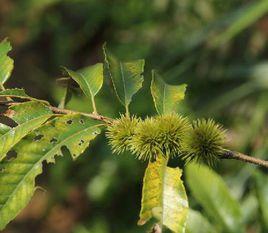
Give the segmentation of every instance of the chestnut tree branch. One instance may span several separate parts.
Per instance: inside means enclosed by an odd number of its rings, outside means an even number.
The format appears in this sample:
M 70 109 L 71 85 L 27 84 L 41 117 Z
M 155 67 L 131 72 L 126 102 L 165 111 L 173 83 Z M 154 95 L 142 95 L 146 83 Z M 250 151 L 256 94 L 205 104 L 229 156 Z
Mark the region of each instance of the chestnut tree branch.
M 242 153 L 229 150 L 225 150 L 224 154 L 220 156 L 220 159 L 233 159 L 249 163 L 264 167 L 268 168 L 268 161 L 264 160 L 254 157 L 246 155 Z

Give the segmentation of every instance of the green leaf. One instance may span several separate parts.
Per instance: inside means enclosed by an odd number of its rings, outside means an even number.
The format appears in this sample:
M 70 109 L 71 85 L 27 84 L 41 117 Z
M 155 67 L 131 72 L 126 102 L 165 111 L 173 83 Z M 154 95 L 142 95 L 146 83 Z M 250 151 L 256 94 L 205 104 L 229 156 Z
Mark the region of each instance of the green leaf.
M 141 89 L 143 81 L 143 76 L 145 61 L 141 59 L 129 62 L 121 62 L 107 50 L 105 46 L 103 47 L 105 59 L 104 67 L 105 73 L 104 71 L 105 77 L 111 78 L 115 92 L 119 100 L 126 109 L 126 113 L 129 114 L 129 104 L 131 103 L 133 95 L 137 93 Z
M 53 115 L 49 108 L 42 104 L 38 102 L 27 102 L 11 107 L 10 109 L 14 115 L 12 116 L 13 120 L 17 122 L 18 126 L 11 128 L 7 126 L 1 125 L 0 134 L 0 161 L 4 159 L 8 151 L 25 136 L 30 132 L 37 128 L 49 119 Z
M 212 225 L 208 222 L 208 221 L 200 212 L 190 209 L 187 221 L 187 224 L 186 233 L 216 233 L 217 231 L 213 229 Z
M 170 85 L 165 83 L 161 77 L 156 71 L 152 71 L 151 92 L 156 110 L 157 110 L 158 114 L 165 114 L 173 112 L 176 112 L 178 103 L 182 100 L 184 99 L 186 89 L 187 85 L 186 84 L 176 85 Z
M 92 66 L 90 66 L 76 72 L 73 71 L 66 68 L 65 69 L 69 76 L 76 81 L 84 93 L 92 102 L 94 112 L 97 112 L 94 98 L 101 88 L 103 83 L 103 63 L 99 63 Z
M 166 160 L 162 158 L 158 158 L 155 162 L 149 162 L 149 163 L 144 176 L 141 209 L 140 214 L 140 218 L 138 222 L 139 226 L 144 224 L 153 217 L 159 220 L 165 226 L 171 230 L 176 233 L 184 232 L 185 230 L 188 211 L 188 202 L 187 197 L 183 183 L 181 179 L 182 170 L 178 168 L 171 168 L 166 166 Z
M 10 76 L 14 66 L 14 62 L 7 54 L 12 48 L 9 42 L 5 39 L 0 44 L 0 83 L 1 85 L 5 83 L 8 79 Z
M 24 89 L 15 88 L 13 89 L 7 89 L 0 92 L 0 97 L 7 97 L 23 99 L 27 100 L 31 100 L 41 102 L 48 105 L 50 104 L 47 101 L 41 100 L 31 97 L 30 96 L 26 94 Z
M 254 177 L 255 175 L 255 183 L 256 187 L 257 195 L 258 200 L 261 213 L 261 217 L 263 225 L 264 229 L 265 228 L 263 232 L 267 232 L 268 230 L 268 208 L 267 210 L 268 202 L 268 176 L 258 171 L 256 171 Z
M 193 195 L 196 200 L 200 203 L 207 213 L 224 231 L 232 233 L 236 233 L 243 232 L 242 220 L 242 216 L 240 207 L 238 203 L 231 195 L 226 185 L 220 176 L 207 167 L 203 165 L 199 164 L 191 164 L 186 167 L 186 180 Z
M 74 114 L 72 115 L 59 116 L 48 122 L 33 132 L 23 139 L 13 148 L 17 155 L 15 159 L 11 160 L 4 159 L 0 164 L 0 219 L 0 230 L 2 230 L 27 204 L 30 200 L 35 190 L 35 180 L 36 176 L 42 173 L 42 164 L 44 161 L 55 163 L 55 156 L 62 156 L 62 148 L 65 147 L 69 150 L 73 158 L 77 158 L 88 146 L 91 140 L 95 138 L 101 131 L 95 121 L 83 116 Z

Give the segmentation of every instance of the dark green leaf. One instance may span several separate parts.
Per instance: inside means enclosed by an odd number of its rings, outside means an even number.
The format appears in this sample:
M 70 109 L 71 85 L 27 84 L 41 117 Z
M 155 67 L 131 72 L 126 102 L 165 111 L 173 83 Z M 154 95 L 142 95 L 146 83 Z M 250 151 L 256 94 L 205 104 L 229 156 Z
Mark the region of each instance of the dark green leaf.
M 141 59 L 129 62 L 121 62 L 107 50 L 104 45 L 103 50 L 104 50 L 105 62 L 105 77 L 111 78 L 115 92 L 119 100 L 126 109 L 127 115 L 129 111 L 129 104 L 131 103 L 133 95 L 135 95 L 142 86 L 143 80 L 143 76 L 145 60 Z

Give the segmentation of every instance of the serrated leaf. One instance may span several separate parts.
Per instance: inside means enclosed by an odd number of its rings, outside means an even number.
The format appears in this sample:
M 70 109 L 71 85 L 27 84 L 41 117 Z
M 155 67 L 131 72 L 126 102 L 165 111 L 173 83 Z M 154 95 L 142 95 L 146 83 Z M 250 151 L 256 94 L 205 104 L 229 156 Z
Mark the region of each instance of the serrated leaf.
M 181 179 L 182 170 L 178 168 L 171 168 L 166 166 L 166 160 L 162 158 L 158 158 L 155 162 L 149 162 L 148 166 L 145 172 L 143 183 L 142 201 L 141 205 L 140 218 L 138 222 L 139 226 L 144 224 L 153 217 L 157 219 L 165 226 L 171 230 L 176 233 L 180 233 L 185 231 L 187 217 L 188 211 L 188 202 L 187 197 L 183 183 Z
M 104 67 L 104 71 L 105 77 L 111 78 L 115 92 L 119 100 L 123 106 L 125 106 L 127 114 L 129 111 L 129 105 L 132 101 L 132 97 L 141 89 L 143 81 L 143 76 L 145 60 L 141 59 L 129 62 L 121 62 L 107 50 L 105 46 L 103 48 L 105 60 Z
M 161 77 L 156 71 L 152 71 L 151 92 L 156 110 L 157 110 L 158 114 L 165 114 L 173 112 L 176 112 L 178 103 L 182 100 L 184 99 L 186 89 L 187 85 L 186 84 L 176 85 L 170 85 L 165 83 Z
M 38 102 L 33 102 L 31 101 L 14 106 L 9 109 L 13 111 L 12 112 L 13 116 L 12 117 L 14 121 L 19 125 L 13 128 L 7 126 L 1 125 L 0 130 L 0 161 L 4 159 L 8 151 L 25 136 L 30 132 L 42 125 L 45 122 L 52 116 L 52 113 L 48 107 Z
M 203 165 L 199 164 L 191 164 L 186 167 L 186 180 L 192 193 L 194 197 L 202 206 L 210 217 L 226 232 L 235 233 L 244 232 L 242 221 L 242 217 L 241 210 L 239 204 L 231 195 L 226 185 L 220 176 L 207 167 Z
M 77 158 L 88 146 L 91 140 L 95 138 L 100 132 L 99 125 L 93 120 L 81 115 L 67 115 L 57 117 L 43 125 L 23 139 L 13 148 L 17 155 L 15 159 L 11 160 L 4 159 L 0 164 L 0 231 L 28 204 L 35 190 L 35 180 L 36 176 L 42 173 L 42 164 L 44 161 L 55 163 L 55 156 L 62 156 L 62 147 L 66 147 L 70 152 L 73 158 Z
M 9 42 L 5 39 L 0 44 L 0 83 L 3 84 L 7 81 L 10 76 L 14 66 L 14 62 L 7 54 L 12 48 Z
M 103 83 L 103 63 L 99 63 L 92 66 L 90 66 L 76 72 L 73 71 L 66 68 L 65 69 L 65 70 L 71 78 L 77 82 L 81 89 L 84 93 L 92 102 L 94 111 L 96 112 L 96 108 L 94 98 L 101 88 Z
M 7 97 L 23 99 L 35 101 L 41 102 L 48 105 L 50 104 L 47 101 L 41 100 L 31 97 L 30 96 L 26 94 L 24 89 L 15 88 L 13 89 L 8 89 L 1 91 L 0 92 L 0 97 Z

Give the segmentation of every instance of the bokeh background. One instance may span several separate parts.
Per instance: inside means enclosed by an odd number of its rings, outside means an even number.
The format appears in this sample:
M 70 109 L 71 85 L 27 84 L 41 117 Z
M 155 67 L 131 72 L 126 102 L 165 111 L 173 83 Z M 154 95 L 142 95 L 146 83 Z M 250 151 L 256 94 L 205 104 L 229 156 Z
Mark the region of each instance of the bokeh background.
M 142 116 L 155 114 L 149 91 L 151 69 L 157 69 L 170 84 L 188 83 L 187 98 L 180 107 L 181 112 L 193 118 L 200 117 L 213 117 L 228 129 L 228 140 L 231 148 L 255 156 L 268 159 L 268 42 L 268 0 L 230 0 L 221 1 L 216 0 L 0 0 L 0 39 L 8 37 L 14 47 L 11 56 L 15 61 L 15 68 L 11 79 L 7 82 L 7 87 L 24 87 L 27 92 L 35 97 L 49 100 L 52 104 L 57 105 L 63 92 L 62 88 L 56 84 L 56 79 L 62 76 L 60 67 L 65 66 L 74 70 L 102 61 L 102 46 L 105 41 L 114 53 L 123 60 L 146 58 L 145 82 L 143 90 L 136 95 L 131 106 L 132 113 Z M 120 156 L 113 156 L 103 133 L 77 161 L 73 162 L 68 155 L 58 159 L 55 165 L 45 164 L 45 172 L 37 178 L 37 183 L 45 189 L 38 189 L 31 203 L 3 232 L 8 233 L 108 233 L 123 232 L 134 233 L 145 232 L 145 228 L 141 228 L 136 225 L 140 208 L 141 182 L 146 164 L 135 159 L 132 155 L 127 154 Z M 265 170 L 235 161 L 221 161 L 214 170 L 222 176 L 232 194 L 239 202 L 243 211 L 245 228 L 247 233 L 268 232 L 268 178 Z M 97 98 L 98 107 L 105 116 L 117 117 L 119 112 L 124 111 L 114 96 L 109 80 L 105 80 L 105 84 L 101 94 Z M 82 111 L 91 111 L 89 103 L 77 89 L 72 100 L 66 107 Z M 185 180 L 191 207 L 199 211 L 212 225 L 216 224 L 210 219 L 191 195 Z

